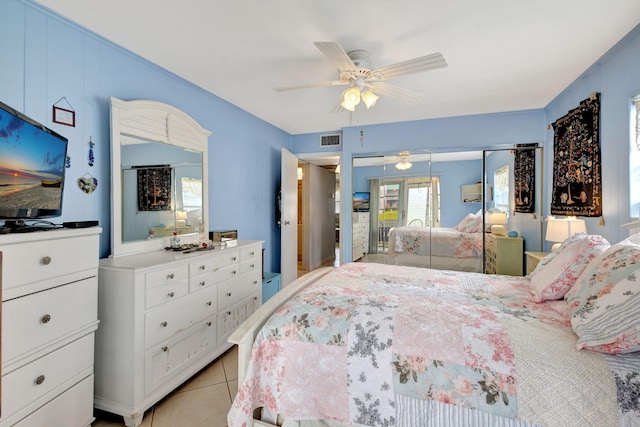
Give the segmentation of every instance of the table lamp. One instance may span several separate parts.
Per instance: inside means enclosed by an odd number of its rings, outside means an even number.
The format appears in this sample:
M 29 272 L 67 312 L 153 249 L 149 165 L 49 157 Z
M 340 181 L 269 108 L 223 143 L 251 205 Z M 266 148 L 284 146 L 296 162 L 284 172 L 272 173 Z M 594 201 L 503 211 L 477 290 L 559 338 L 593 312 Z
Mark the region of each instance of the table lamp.
M 547 221 L 547 228 L 545 238 L 546 241 L 555 242 L 551 249 L 553 252 L 559 248 L 563 241 L 579 232 L 586 234 L 586 222 L 582 219 L 578 219 L 574 216 L 569 216 L 565 218 L 561 218 L 549 217 Z
M 498 235 L 506 235 L 507 233 L 504 226 L 508 223 L 507 213 L 499 210 L 490 210 L 488 213 L 488 223 L 491 227 L 491 233 Z

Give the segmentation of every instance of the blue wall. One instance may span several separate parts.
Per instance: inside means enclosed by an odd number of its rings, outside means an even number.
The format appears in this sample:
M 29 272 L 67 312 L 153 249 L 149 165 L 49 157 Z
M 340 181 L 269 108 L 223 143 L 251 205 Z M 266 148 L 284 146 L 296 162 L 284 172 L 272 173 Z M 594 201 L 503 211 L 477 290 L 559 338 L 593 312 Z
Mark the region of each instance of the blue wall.
M 72 183 L 66 187 L 62 221 L 98 219 L 104 230 L 101 239 L 101 256 L 109 255 L 110 212 L 109 157 L 109 96 L 125 99 L 152 99 L 172 105 L 186 112 L 212 133 L 209 139 L 209 219 L 211 228 L 237 228 L 242 239 L 265 239 L 265 269 L 279 272 L 280 244 L 274 203 L 279 185 L 281 147 L 289 148 L 295 153 L 321 153 L 318 140 L 320 134 L 290 135 L 190 83 L 26 0 L 3 0 L 0 4 L 0 51 L 4 55 L 0 72 L 0 100 L 69 138 L 72 167 L 66 172 Z M 613 243 L 626 236 L 619 226 L 629 220 L 629 142 L 631 97 L 640 92 L 640 31 L 637 27 L 543 109 L 346 128 L 342 129 L 342 194 L 352 194 L 352 157 L 377 153 L 396 153 L 401 150 L 437 149 L 450 150 L 490 148 L 521 143 L 539 142 L 544 146 L 545 194 L 550 194 L 553 147 L 553 132 L 548 125 L 574 108 L 594 91 L 601 91 L 601 145 L 604 219 L 587 219 L 588 232 L 601 234 Z M 76 128 L 51 123 L 51 106 L 65 96 L 76 112 Z M 74 181 L 87 173 L 99 179 L 98 189 L 88 196 L 74 186 Z M 86 164 L 89 137 L 95 142 L 96 165 L 92 168 Z M 351 216 L 343 216 L 343 241 L 351 241 Z M 342 197 L 342 212 L 350 212 L 350 198 Z M 351 247 L 343 249 L 343 260 L 351 258 Z M 543 207 L 548 215 L 549 203 L 545 200 Z M 241 167 L 235 166 L 231 161 L 241 161 Z M 335 152 L 335 146 L 325 150 Z
M 192 84 L 32 3 L 18 0 L 3 0 L 0 4 L 0 51 L 3 57 L 0 72 L 0 100 L 69 138 L 71 168 L 67 170 L 68 184 L 65 189 L 62 217 L 54 222 L 97 219 L 103 228 L 99 250 L 102 257 L 110 255 L 110 157 L 109 98 L 113 96 L 124 100 L 149 99 L 173 105 L 191 116 L 212 134 L 209 138 L 209 228 L 238 228 L 240 238 L 265 240 L 265 270 L 279 271 L 280 259 L 279 229 L 276 224 L 275 203 L 280 173 L 280 152 L 282 147 L 291 147 L 290 135 Z M 67 99 L 76 113 L 76 128 L 51 123 L 52 105 L 63 97 Z M 98 189 L 88 196 L 76 186 L 76 180 L 87 173 L 98 179 Z M 89 137 L 95 142 L 95 166 L 89 167 L 87 163 Z

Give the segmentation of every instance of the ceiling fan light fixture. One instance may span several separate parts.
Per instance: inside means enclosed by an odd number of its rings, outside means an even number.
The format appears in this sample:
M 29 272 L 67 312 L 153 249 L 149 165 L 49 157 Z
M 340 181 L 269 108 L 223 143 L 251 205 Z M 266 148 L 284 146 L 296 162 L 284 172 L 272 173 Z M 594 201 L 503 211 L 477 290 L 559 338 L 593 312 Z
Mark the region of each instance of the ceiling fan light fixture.
M 348 89 L 344 92 L 343 98 L 343 102 L 341 105 L 346 109 L 350 111 L 354 111 L 356 106 L 360 103 L 361 93 L 360 89 L 355 86 Z
M 374 106 L 379 98 L 379 96 L 369 90 L 365 90 L 361 92 L 361 97 L 367 109 L 368 109 Z
M 394 165 L 399 170 L 407 170 L 412 167 L 412 162 L 411 164 L 408 160 L 409 152 L 407 151 L 403 151 L 399 153 L 400 161 Z

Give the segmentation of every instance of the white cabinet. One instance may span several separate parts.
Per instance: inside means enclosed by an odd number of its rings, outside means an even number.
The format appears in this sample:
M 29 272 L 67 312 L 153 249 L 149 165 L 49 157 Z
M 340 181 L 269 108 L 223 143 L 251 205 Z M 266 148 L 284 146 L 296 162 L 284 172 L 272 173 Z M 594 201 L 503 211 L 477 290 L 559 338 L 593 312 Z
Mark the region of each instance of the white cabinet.
M 477 184 L 462 185 L 461 189 L 462 197 L 462 201 L 465 203 L 482 202 L 482 185 L 479 183 Z
M 97 305 L 97 282 L 100 227 L 78 230 L 59 229 L 29 233 L 0 235 L 0 250 L 3 259 L 2 280 L 3 293 L 2 306 L 2 414 L 0 426 L 90 426 L 93 420 L 94 348 L 94 333 L 98 326 Z
M 99 311 L 100 327 L 96 336 L 96 356 L 95 407 L 123 416 L 127 426 L 139 426 L 146 410 L 232 346 L 227 341 L 228 336 L 261 305 L 262 275 L 262 241 L 241 241 L 234 247 L 185 253 L 169 251 L 157 251 L 100 260 L 99 280 Z
M 370 212 L 354 212 L 352 215 L 353 230 L 352 237 L 352 241 L 353 245 L 352 248 L 353 262 L 361 258 L 368 253 L 369 246 Z

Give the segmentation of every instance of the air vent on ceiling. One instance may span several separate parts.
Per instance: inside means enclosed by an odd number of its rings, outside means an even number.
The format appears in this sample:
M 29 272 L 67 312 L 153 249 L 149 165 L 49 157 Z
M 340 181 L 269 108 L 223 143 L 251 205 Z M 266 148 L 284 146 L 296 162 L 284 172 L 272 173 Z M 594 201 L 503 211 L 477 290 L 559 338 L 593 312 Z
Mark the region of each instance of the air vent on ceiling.
M 322 135 L 321 138 L 321 146 L 340 146 L 341 144 L 341 135 L 339 134 L 333 134 L 329 135 Z

